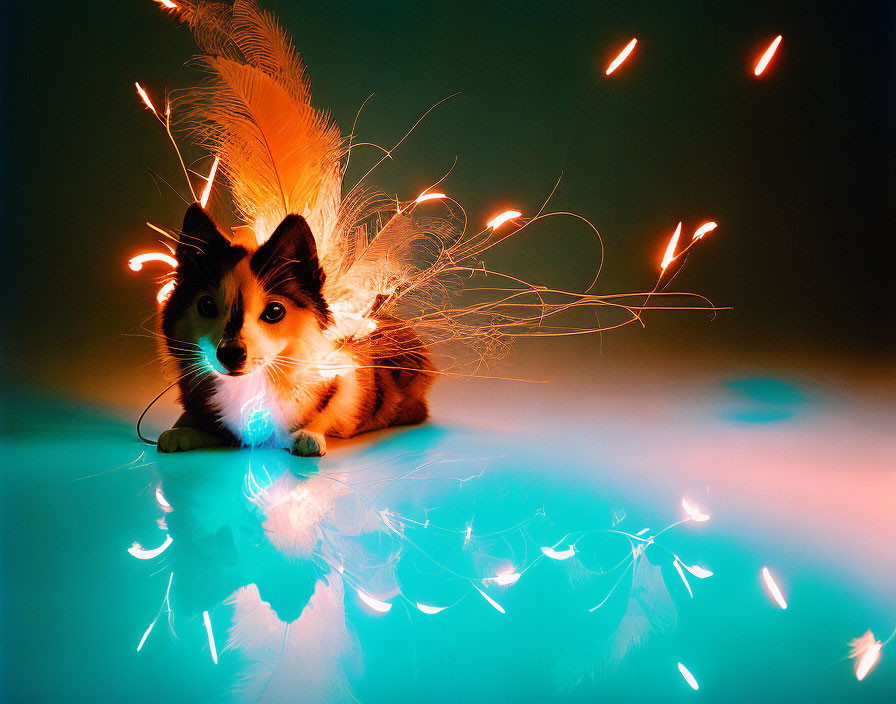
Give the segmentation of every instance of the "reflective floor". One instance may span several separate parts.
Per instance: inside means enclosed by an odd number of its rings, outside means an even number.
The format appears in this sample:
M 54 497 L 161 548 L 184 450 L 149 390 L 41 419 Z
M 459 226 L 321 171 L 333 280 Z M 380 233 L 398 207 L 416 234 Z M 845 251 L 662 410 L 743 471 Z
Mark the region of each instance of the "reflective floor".
M 872 383 L 834 380 L 823 374 L 754 373 L 628 374 L 608 378 L 558 375 L 552 384 L 444 380 L 436 387 L 431 423 L 336 443 L 320 461 L 273 451 L 221 450 L 162 456 L 135 440 L 130 418 L 100 408 L 21 391 L 7 395 L 9 428 L 3 440 L 5 536 L 3 593 L 6 606 L 4 701 L 524 702 L 533 701 L 778 701 L 893 701 L 896 690 L 896 639 L 883 647 L 880 661 L 862 682 L 857 682 L 847 643 L 869 629 L 883 642 L 896 627 L 896 471 L 896 402 Z M 788 608 L 781 609 L 760 574 L 766 566 Z M 158 432 L 169 418 L 151 418 Z M 678 663 L 700 688 L 694 692 Z

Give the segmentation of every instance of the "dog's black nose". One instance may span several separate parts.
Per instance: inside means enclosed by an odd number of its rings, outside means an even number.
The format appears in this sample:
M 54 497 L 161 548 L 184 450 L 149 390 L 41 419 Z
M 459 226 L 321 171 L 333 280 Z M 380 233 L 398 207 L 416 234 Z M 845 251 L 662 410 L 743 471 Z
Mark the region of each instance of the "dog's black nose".
M 247 357 L 247 351 L 245 346 L 241 344 L 233 342 L 229 342 L 226 344 L 222 344 L 218 346 L 216 354 L 218 361 L 231 373 L 238 372 L 245 364 Z

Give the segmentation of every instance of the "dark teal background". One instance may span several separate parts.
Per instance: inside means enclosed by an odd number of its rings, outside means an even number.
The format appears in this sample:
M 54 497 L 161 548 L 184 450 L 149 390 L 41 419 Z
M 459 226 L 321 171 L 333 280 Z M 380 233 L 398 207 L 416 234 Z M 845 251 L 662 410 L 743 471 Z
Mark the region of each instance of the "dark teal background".
M 733 309 L 712 323 L 695 314 L 654 314 L 647 334 L 633 328 L 604 338 L 605 355 L 691 354 L 694 347 L 724 355 L 890 359 L 894 343 L 893 129 L 893 18 L 890 3 L 679 2 L 533 3 L 273 2 L 264 5 L 277 12 L 306 60 L 317 106 L 329 109 L 346 133 L 364 99 L 373 94 L 358 123 L 358 139 L 391 146 L 427 108 L 450 94 L 461 93 L 434 112 L 371 181 L 388 192 L 410 199 L 459 161 L 443 188 L 463 203 L 477 225 L 510 205 L 534 214 L 564 168 L 564 178 L 552 204 L 587 216 L 601 229 L 607 257 L 599 290 L 605 293 L 650 289 L 667 239 L 679 219 L 692 229 L 707 218 L 721 225 L 697 250 L 674 286 L 699 292 Z M 6 8 L 7 204 L 3 211 L 4 366 L 10 378 L 104 395 L 100 388 L 151 357 L 153 345 L 127 337 L 153 309 L 152 282 L 125 269 L 126 258 L 156 242 L 144 220 L 175 227 L 182 217 L 183 202 L 146 173 L 149 168 L 184 191 L 166 136 L 134 95 L 136 79 L 160 102 L 163 91 L 188 85 L 195 78 L 184 66 L 194 50 L 190 34 L 146 0 L 111 3 L 13 3 Z M 570 287 L 588 285 L 598 251 L 585 231 L 570 221 L 549 223 L 492 256 L 493 265 L 545 284 Z M 766 76 L 757 81 L 750 70 L 765 46 L 779 32 L 785 39 Z M 610 81 L 602 69 L 632 35 L 640 38 L 636 52 Z M 378 155 L 357 149 L 348 182 L 352 184 Z

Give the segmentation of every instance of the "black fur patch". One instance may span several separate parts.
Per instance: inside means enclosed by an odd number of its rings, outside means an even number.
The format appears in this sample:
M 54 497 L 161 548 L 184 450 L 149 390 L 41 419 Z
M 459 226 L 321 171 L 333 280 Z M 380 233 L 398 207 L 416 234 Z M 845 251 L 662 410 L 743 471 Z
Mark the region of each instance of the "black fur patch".
M 223 333 L 223 340 L 229 340 L 236 339 L 243 326 L 245 314 L 242 292 L 240 290 L 231 308 L 229 317 L 225 326 Z
M 320 398 L 316 411 L 317 414 L 322 413 L 326 408 L 334 396 L 338 389 L 338 380 L 334 380 Z
M 288 215 L 276 229 L 267 242 L 252 255 L 250 266 L 264 288 L 271 294 L 285 297 L 297 305 L 312 309 L 322 326 L 331 321 L 329 310 L 322 293 L 325 275 L 319 263 L 316 245 L 313 234 L 304 218 L 298 215 Z
M 165 336 L 170 340 L 174 323 L 183 316 L 199 292 L 217 288 L 225 274 L 236 266 L 248 254 L 244 248 L 232 246 L 220 232 L 215 224 L 199 205 L 195 203 L 188 208 L 184 221 L 183 229 L 176 251 L 178 265 L 175 275 L 175 286 L 162 311 L 162 329 Z M 176 348 L 169 344 L 169 349 L 175 357 L 179 356 Z

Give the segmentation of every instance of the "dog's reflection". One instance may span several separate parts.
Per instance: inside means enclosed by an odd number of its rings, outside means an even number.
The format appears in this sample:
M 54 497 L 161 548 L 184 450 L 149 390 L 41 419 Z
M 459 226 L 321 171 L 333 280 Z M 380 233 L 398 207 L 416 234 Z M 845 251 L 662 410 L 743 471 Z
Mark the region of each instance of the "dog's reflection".
M 297 477 L 290 469 L 290 458 L 282 453 L 221 453 L 221 461 L 211 470 L 169 472 L 162 476 L 159 491 L 171 508 L 164 517 L 173 542 L 167 557 L 178 583 L 177 612 L 191 618 L 208 611 L 232 608 L 232 621 L 224 650 L 230 651 L 245 664 L 234 693 L 237 701 L 295 701 L 298 692 L 305 702 L 352 700 L 347 675 L 358 666 L 359 648 L 345 618 L 345 584 L 363 584 L 368 591 L 388 596 L 397 593 L 394 564 L 398 552 L 377 511 L 336 472 Z

